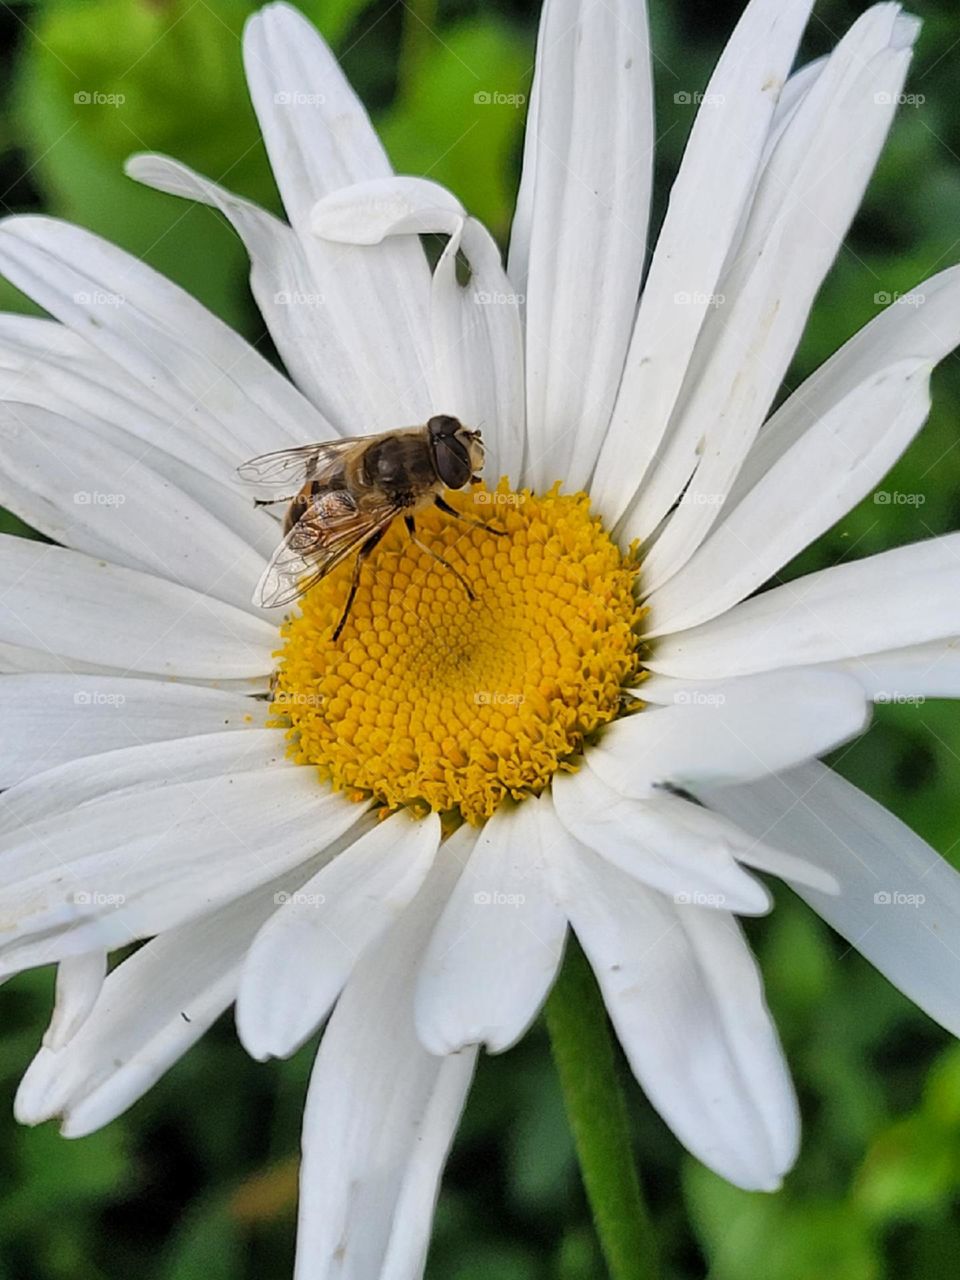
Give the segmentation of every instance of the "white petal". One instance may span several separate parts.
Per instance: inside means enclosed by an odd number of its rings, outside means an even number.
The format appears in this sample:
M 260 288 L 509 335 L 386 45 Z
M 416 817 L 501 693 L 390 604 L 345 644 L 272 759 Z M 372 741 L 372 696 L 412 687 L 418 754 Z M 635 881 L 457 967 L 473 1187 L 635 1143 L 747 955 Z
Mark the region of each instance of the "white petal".
M 287 214 L 294 227 L 308 222 L 311 208 L 322 195 L 364 180 L 391 176 L 392 171 L 387 156 L 360 100 L 350 86 L 328 46 L 310 22 L 290 4 L 269 4 L 250 17 L 244 33 L 244 59 L 249 89 Z
M 448 242 L 437 266 L 433 281 L 432 314 L 434 353 L 434 402 L 472 426 L 482 426 L 487 454 L 485 469 L 489 483 L 494 484 L 503 476 L 509 476 L 515 486 L 519 483 L 524 443 L 523 353 L 518 299 L 503 269 L 498 249 L 486 229 L 474 219 L 467 219 Z M 457 250 L 463 251 L 472 272 L 468 286 L 461 286 L 456 279 Z
M 65 658 L 52 649 L 44 647 L 30 648 L 0 642 L 0 675 L 46 674 L 107 676 L 119 679 L 127 672 L 114 667 Z M 231 679 L 204 679 L 182 678 L 183 685 L 217 688 L 222 691 L 239 693 L 248 696 L 258 695 L 265 696 L 269 693 L 269 675 L 265 673 L 258 677 Z M 152 682 L 160 682 L 162 678 L 148 675 L 144 676 Z
M 629 692 L 638 699 L 646 703 L 652 703 L 658 706 L 719 703 L 720 699 L 716 695 L 722 693 L 725 682 L 722 678 L 718 679 L 685 680 L 664 675 L 651 671 L 645 671 L 641 680 Z
M 797 882 L 795 888 L 825 920 L 871 961 L 893 984 L 954 1035 L 960 1034 L 960 875 L 946 860 L 888 811 L 820 763 L 811 762 L 781 775 L 741 787 L 697 789 L 704 801 L 729 816 L 747 831 L 762 832 L 764 838 L 809 860 L 834 875 L 841 888 L 838 896 L 826 895 Z
M 684 785 L 691 780 L 732 782 L 762 776 L 823 753 L 864 729 L 868 719 L 868 707 L 862 690 L 854 679 L 833 671 L 777 671 L 768 677 L 729 681 L 720 701 L 650 709 L 607 726 L 598 745 L 589 749 L 590 768 L 609 786 L 624 796 L 643 800 L 665 784 Z
M 729 498 L 730 511 L 774 467 L 818 420 L 824 417 L 871 375 L 905 361 L 937 363 L 953 350 L 960 339 L 960 267 L 953 267 L 928 279 L 881 311 L 879 315 L 855 334 L 786 400 L 766 425 L 746 460 Z
M 398 177 L 361 183 L 326 196 L 313 210 L 312 225 L 319 235 L 352 243 L 379 244 L 387 237 L 421 231 L 449 236 L 434 273 L 431 298 L 432 366 L 432 404 L 484 430 L 487 475 L 494 483 L 505 474 L 518 484 L 523 452 L 524 418 L 523 355 L 519 301 L 504 270 L 496 243 L 479 221 L 468 217 L 457 199 L 438 184 L 421 179 Z M 465 258 L 470 268 L 470 282 L 461 286 L 457 277 L 458 254 Z
M 430 413 L 429 267 L 421 246 L 414 237 L 369 248 L 327 244 L 310 233 L 310 212 L 323 195 L 362 181 L 391 177 L 391 166 L 365 110 L 344 77 L 332 53 L 309 22 L 291 6 L 274 3 L 250 17 L 244 35 L 244 56 L 249 88 L 286 213 L 303 246 L 315 288 L 342 334 L 343 351 L 352 358 L 353 366 L 342 392 L 355 405 L 348 420 L 335 423 L 345 434 L 359 434 L 355 422 L 361 421 L 365 432 L 425 421 Z
M 739 862 L 795 883 L 801 883 L 828 894 L 837 894 L 839 887 L 834 877 L 806 859 L 785 852 L 749 834 L 721 815 L 683 797 L 667 793 L 642 803 L 645 808 L 654 810 L 660 817 L 687 832 L 725 847 Z
M 761 163 L 761 173 L 770 159 L 785 129 L 824 68 L 828 60 L 828 55 L 824 55 L 802 66 L 788 77 L 779 96 L 770 129 L 764 144 L 764 151 Z
M 908 67 L 916 24 L 902 21 L 895 5 L 881 4 L 868 11 L 848 32 L 797 109 L 763 175 L 737 257 L 719 284 L 720 304 L 712 309 L 699 340 L 694 373 L 678 407 L 675 426 L 635 508 L 623 525 L 626 539 L 649 537 L 683 491 L 684 498 L 650 552 L 645 563 L 648 589 L 659 586 L 688 559 L 712 524 L 758 432 L 793 355 L 815 295 L 852 220 L 887 133 Z
M 511 238 L 509 275 L 526 299 L 527 414 L 530 445 L 525 481 L 540 490 L 561 476 L 569 489 L 580 489 L 588 480 L 609 420 L 632 327 L 644 257 L 653 157 L 652 86 L 645 6 L 626 0 L 597 4 L 582 0 L 548 0 L 542 14 L 517 213 Z
M 61 1133 L 68 1137 L 85 1137 L 122 1113 L 139 1098 L 197 1041 L 229 1004 L 236 986 L 238 965 L 209 977 L 199 962 L 186 927 L 166 934 L 143 947 L 111 973 L 97 1008 L 74 1038 L 59 1053 L 43 1047 L 22 1079 L 15 1103 L 15 1114 L 20 1123 L 37 1124 L 61 1113 L 64 1117 Z
M 719 679 L 772 669 L 848 659 L 890 648 L 900 648 L 960 634 L 960 534 L 952 534 L 832 567 L 761 593 L 702 626 L 661 638 L 652 646 L 647 665 L 657 672 L 685 679 Z
M 107 967 L 107 954 L 101 950 L 69 957 L 59 964 L 57 970 L 55 1006 L 49 1027 L 43 1038 L 44 1047 L 53 1051 L 60 1051 L 83 1025 L 97 1001 L 104 983 Z
M 34 648 L 8 644 L 0 641 L 0 673 L 7 674 L 50 673 L 69 674 L 87 673 L 97 675 L 120 674 L 114 669 L 93 663 L 86 663 L 67 659 L 53 650 L 45 647 Z
M 839 669 L 856 678 L 874 701 L 886 703 L 911 703 L 929 698 L 960 698 L 960 638 L 951 638 L 860 656 L 835 665 Z
M 0 403 L 0 502 L 46 536 L 88 554 L 163 577 L 244 609 L 250 608 L 251 590 L 263 571 L 265 558 L 219 519 L 204 502 L 183 491 L 140 457 L 144 449 L 132 436 L 125 443 L 79 429 L 74 421 L 29 404 Z
M 343 834 L 364 815 L 364 807 L 320 788 L 313 770 L 284 761 L 259 769 L 243 769 L 186 781 L 167 781 L 106 794 L 65 812 L 39 818 L 0 839 L 3 852 L 0 898 L 4 928 L 0 968 L 7 973 L 99 947 L 111 949 L 179 925 L 297 866 Z M 138 750 L 162 760 L 170 743 Z M 207 735 L 214 758 L 222 735 Z
M 553 901 L 545 878 L 544 863 L 550 852 L 541 843 L 540 801 L 527 800 L 517 808 L 502 806 L 484 826 L 478 837 L 464 827 L 442 847 L 442 855 L 466 863 L 430 941 L 421 968 L 415 999 L 416 1023 L 421 1042 L 432 1053 L 447 1053 L 481 1041 L 492 1052 L 501 1052 L 519 1039 L 535 1017 L 553 981 L 561 959 L 566 929 L 565 915 Z
M 152 390 L 155 398 L 189 423 L 196 421 L 208 439 L 238 463 L 258 453 L 322 438 L 324 423 L 298 391 L 251 346 L 177 286 L 125 252 L 81 228 L 40 216 L 15 216 L 0 221 L 0 271 L 27 294 Z
M 788 77 L 780 94 L 764 144 L 759 166 L 754 176 L 751 191 L 742 211 L 739 226 L 730 243 L 721 274 L 725 273 L 736 261 L 750 217 L 756 192 L 765 174 L 769 163 L 783 134 L 828 61 L 827 54 L 805 65 Z
M 162 155 L 142 154 L 130 158 L 124 167 L 129 176 L 153 188 L 215 207 L 228 219 L 245 245 L 251 260 L 250 288 L 288 372 L 316 408 L 316 440 L 329 439 L 351 422 L 359 407 L 350 397 L 355 362 L 336 323 L 336 311 L 326 294 L 320 293 L 304 248 L 294 231 L 269 212 L 223 188 L 180 163 Z
M 269 555 L 277 544 L 277 522 L 266 510 L 255 508 L 250 493 L 238 484 L 235 473 L 236 455 L 229 456 L 216 445 L 198 440 L 198 423 L 182 421 L 179 414 L 77 335 L 59 323 L 27 316 L 0 315 L 0 399 L 33 404 L 70 421 L 79 440 L 110 455 L 115 451 L 133 452 L 144 464 L 206 508 L 209 513 L 263 555 Z M 4 476 L 4 500 L 13 510 L 15 502 L 37 502 L 37 495 L 26 490 L 15 475 Z M 96 490 L 105 490 L 102 476 Z
M 746 1189 L 774 1190 L 796 1156 L 799 1126 L 796 1104 L 779 1043 L 764 1002 L 758 970 L 733 917 L 724 912 L 674 905 L 559 833 L 554 850 L 557 887 L 573 927 L 593 967 L 607 1007 L 634 1074 L 656 1108 L 690 1152 L 726 1179 Z
M 717 294 L 719 275 L 745 206 L 752 195 L 777 103 L 811 7 L 811 0 L 754 0 L 748 4 L 712 75 L 696 117 L 650 265 L 612 421 L 591 487 L 592 498 L 609 522 L 616 522 L 633 497 L 665 434 L 699 334 Z
M 266 718 L 267 704 L 241 695 L 188 685 L 114 677 L 47 674 L 11 675 L 0 680 L 0 702 L 6 730 L 0 744 L 0 787 L 6 788 L 29 776 L 71 760 L 123 747 L 233 729 L 261 728 Z
M 839 671 L 857 680 L 873 702 L 917 704 L 928 698 L 960 698 L 960 638 L 949 637 L 945 639 L 867 654 L 823 665 L 829 669 Z M 700 700 L 712 701 L 723 688 L 725 681 L 685 680 L 653 674 L 634 691 L 637 697 L 659 704 L 682 703 Z
M 273 895 L 281 882 L 275 882 L 193 922 L 151 940 L 113 969 L 88 1020 L 61 1051 L 42 1048 L 24 1075 L 14 1107 L 19 1121 L 34 1125 L 61 1113 L 64 1117 L 63 1132 L 68 1137 L 84 1136 L 115 1118 L 142 1096 L 165 1071 L 193 1045 L 233 1000 L 244 952 L 263 921 L 276 909 Z M 316 858 L 305 865 L 304 878 L 317 866 Z M 297 886 L 298 879 L 287 877 L 281 883 Z
M 0 641 L 21 647 L 47 649 L 66 658 L 132 672 L 215 680 L 256 676 L 272 671 L 278 634 L 275 627 L 245 611 L 169 581 L 65 549 L 0 534 Z
M 376 178 L 334 191 L 322 198 L 311 211 L 310 224 L 313 233 L 322 239 L 352 244 L 375 245 L 394 235 L 434 233 L 452 234 L 467 215 L 459 200 L 440 184 L 421 178 L 398 175 L 385 178 Z
M 413 1018 L 413 985 L 423 946 L 449 892 L 457 867 L 440 857 L 420 893 L 395 926 L 361 960 L 330 1018 L 316 1061 L 304 1117 L 296 1280 L 419 1280 L 425 1258 L 438 1182 L 473 1072 L 475 1049 L 445 1058 L 429 1055 L 416 1040 Z
M 410 1153 L 395 1205 L 392 1229 L 381 1274 L 382 1280 L 419 1280 L 424 1271 L 442 1171 L 463 1111 L 476 1060 L 476 1050 L 466 1049 L 456 1055 L 443 1059 L 417 1129 L 417 1144 Z M 433 1069 L 432 1061 L 423 1073 L 424 1079 Z
M 285 365 L 297 384 L 325 416 L 319 440 L 329 438 L 336 431 L 358 435 L 358 423 L 394 426 L 411 414 L 422 417 L 422 392 L 413 406 L 397 404 L 397 391 L 416 378 L 414 364 L 385 380 L 379 364 L 370 364 L 376 352 L 391 351 L 398 343 L 397 335 L 386 332 L 382 298 L 371 298 L 368 312 L 359 294 L 376 286 L 377 255 L 360 255 L 322 245 L 311 237 L 304 239 L 272 215 L 176 162 L 159 155 L 138 155 L 127 162 L 130 176 L 160 190 L 204 202 L 225 214 L 243 241 L 251 258 L 251 289 Z M 425 280 L 418 311 L 424 309 L 429 279 Z
M 632 800 L 615 792 L 588 766 L 593 754 L 576 774 L 557 774 L 551 786 L 556 813 L 571 835 L 625 873 L 682 903 L 691 903 L 750 914 L 761 914 L 770 908 L 770 898 L 760 883 L 739 869 L 729 846 L 720 838 L 690 831 L 664 812 L 660 802 L 673 797 L 657 797 L 647 801 Z
M 89 430 L 110 426 L 149 446 L 150 461 L 160 468 L 168 457 L 221 483 L 226 472 L 232 480 L 232 453 L 224 449 L 215 429 L 202 440 L 197 427 L 205 412 L 200 407 L 190 421 L 159 398 L 149 385 L 136 379 L 119 364 L 62 323 L 42 318 L 0 313 L 0 397 L 5 400 L 33 403 L 79 423 Z
M 279 730 L 250 728 L 240 735 L 233 732 L 216 732 L 112 750 L 78 758 L 39 773 L 5 791 L 0 798 L 0 834 L 11 834 L 28 827 L 45 817 L 64 813 L 115 792 L 131 793 L 160 786 L 165 782 L 197 781 L 246 770 L 257 771 L 285 762 L 284 737 Z
M 418 891 L 431 866 L 440 841 L 440 823 L 435 814 L 417 821 L 402 811 L 373 828 L 317 873 L 299 892 L 283 899 L 280 907 L 257 936 L 246 958 L 237 1003 L 237 1030 L 248 1052 L 259 1059 L 290 1056 L 314 1031 L 327 1014 L 360 958 L 397 918 Z
M 927 281 L 889 307 L 854 336 L 783 404 L 760 434 L 720 514 L 717 527 L 691 561 L 650 599 L 656 631 L 671 631 L 703 621 L 742 599 L 877 484 L 924 418 L 928 405 L 927 370 L 960 343 L 960 268 L 952 268 Z
M 48 674 L 75 675 L 87 674 L 100 677 L 122 678 L 129 673 L 124 669 L 69 659 L 46 647 L 28 648 L 0 642 L 0 675 Z M 270 676 L 265 673 L 257 677 L 230 679 L 211 679 L 177 678 L 184 685 L 196 687 L 212 687 L 220 691 L 239 693 L 245 696 L 265 696 L 269 694 Z M 145 673 L 144 678 L 157 683 L 162 682 L 162 678 Z
M 650 635 L 683 630 L 719 615 L 752 593 L 862 499 L 887 472 L 923 424 L 929 410 L 930 361 L 901 361 L 872 375 L 806 431 L 712 531 L 686 564 L 647 599 L 650 610 Z

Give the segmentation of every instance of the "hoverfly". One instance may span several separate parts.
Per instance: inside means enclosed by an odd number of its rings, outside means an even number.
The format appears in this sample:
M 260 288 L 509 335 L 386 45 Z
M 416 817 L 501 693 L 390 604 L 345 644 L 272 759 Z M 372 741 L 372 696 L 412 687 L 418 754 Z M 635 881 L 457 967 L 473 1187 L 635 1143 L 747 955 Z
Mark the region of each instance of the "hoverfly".
M 357 552 L 351 585 L 333 639 L 341 634 L 358 588 L 362 566 L 397 516 L 402 515 L 413 543 L 456 576 L 471 601 L 476 596 L 458 569 L 416 537 L 415 510 L 431 503 L 451 517 L 498 535 L 503 533 L 457 512 L 442 498 L 443 489 L 460 489 L 479 479 L 485 453 L 479 431 L 467 429 L 455 416 L 435 415 L 425 425 L 277 451 L 254 458 L 237 468 L 241 478 L 265 489 L 284 490 L 275 498 L 257 500 L 259 505 L 290 501 L 284 521 L 284 536 L 254 591 L 253 603 L 264 609 L 286 605 L 307 591 L 353 552 Z

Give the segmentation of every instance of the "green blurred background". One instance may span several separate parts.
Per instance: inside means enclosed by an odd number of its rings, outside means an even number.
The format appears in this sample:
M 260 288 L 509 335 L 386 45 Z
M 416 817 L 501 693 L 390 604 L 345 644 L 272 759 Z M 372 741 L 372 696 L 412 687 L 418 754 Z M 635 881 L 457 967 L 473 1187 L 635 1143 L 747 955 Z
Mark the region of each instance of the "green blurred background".
M 660 1235 L 667 1277 L 724 1280 L 923 1280 L 960 1273 L 960 1050 L 782 887 L 776 885 L 777 911 L 748 925 L 801 1097 L 805 1136 L 800 1162 L 776 1197 L 739 1193 L 687 1158 L 624 1072 L 639 1162 Z M 18 1129 L 8 1111 L 16 1083 L 36 1047 L 51 1004 L 51 974 L 25 974 L 3 988 L 0 1051 L 0 1280 L 270 1280 L 291 1275 L 299 1122 L 313 1044 L 283 1065 L 249 1062 L 226 1018 L 145 1099 L 101 1134 L 67 1143 L 53 1127 Z M 7 210 L 46 209 L 105 234 L 175 278 L 248 336 L 263 343 L 263 327 L 248 297 L 244 253 L 215 214 L 136 187 L 120 175 L 125 156 L 145 148 L 169 153 L 275 209 L 277 199 L 243 86 L 239 39 L 249 0 L 39 0 L 1 8 L 0 199 Z M 301 7 L 331 40 L 382 131 L 396 167 L 447 183 L 505 242 L 518 173 L 524 111 L 510 105 L 477 105 L 474 93 L 526 94 L 530 84 L 537 0 L 492 5 L 474 0 L 303 0 Z M 543 1031 L 537 1028 L 511 1053 L 483 1061 L 445 1181 L 428 1273 L 437 1280 L 583 1280 L 603 1275 Z M 875 313 L 883 299 L 960 260 L 960 14 L 954 0 L 920 0 L 924 25 L 908 90 L 923 100 L 902 108 L 867 200 L 828 280 L 789 379 L 792 386 Z M 960 864 L 960 720 L 951 703 L 930 701 L 920 706 L 880 707 L 871 732 L 834 763 Z M 922 506 L 897 507 L 868 500 L 790 568 L 786 576 L 960 527 L 960 364 L 954 355 L 934 375 L 936 409 L 887 487 L 924 495 Z M 737 0 L 652 0 L 658 111 L 657 219 L 694 110 L 674 96 L 700 89 L 740 9 Z M 865 6 L 826 0 L 810 26 L 804 56 L 825 52 Z M 75 94 L 123 95 L 122 105 L 83 104 Z M 28 305 L 4 283 L 0 307 Z M 23 529 L 0 512 L 0 528 Z

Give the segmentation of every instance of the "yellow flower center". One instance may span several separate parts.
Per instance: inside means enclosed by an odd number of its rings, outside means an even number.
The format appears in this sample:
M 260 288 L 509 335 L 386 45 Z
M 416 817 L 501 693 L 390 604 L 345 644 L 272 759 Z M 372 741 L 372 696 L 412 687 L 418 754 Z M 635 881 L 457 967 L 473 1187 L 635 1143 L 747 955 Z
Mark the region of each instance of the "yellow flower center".
M 620 712 L 624 687 L 638 672 L 634 583 L 637 562 L 621 552 L 589 510 L 587 495 L 511 493 L 503 483 L 493 492 L 481 487 L 446 496 L 455 509 L 507 532 L 499 537 L 430 508 L 417 514 L 417 538 L 454 565 L 477 597 L 472 602 L 454 575 L 412 542 L 399 519 L 363 567 L 359 590 L 339 641 L 332 640 L 353 572 L 352 561 L 341 565 L 306 594 L 299 614 L 286 620 L 272 707 L 276 723 L 287 727 L 293 758 L 316 766 L 333 787 L 371 797 L 390 808 L 455 812 L 474 824 L 488 818 L 507 795 L 517 800 L 541 790 L 582 748 L 585 738 Z

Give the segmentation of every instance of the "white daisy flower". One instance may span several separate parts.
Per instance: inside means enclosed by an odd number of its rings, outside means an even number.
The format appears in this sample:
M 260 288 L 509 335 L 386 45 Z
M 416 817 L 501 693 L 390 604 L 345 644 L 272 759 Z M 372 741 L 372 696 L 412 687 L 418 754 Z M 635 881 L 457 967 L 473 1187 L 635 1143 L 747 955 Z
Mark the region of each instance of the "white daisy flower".
M 766 912 L 771 898 L 753 870 L 781 876 L 915 1002 L 950 1030 L 960 1030 L 960 876 L 916 835 L 817 760 L 866 727 L 872 698 L 960 693 L 960 535 L 933 539 L 758 590 L 879 482 L 926 418 L 930 369 L 960 341 L 960 269 L 945 270 L 865 327 L 770 415 L 813 300 L 856 211 L 902 90 L 917 24 L 891 3 L 868 9 L 827 57 L 790 74 L 810 5 L 802 0 L 752 0 L 709 82 L 642 282 L 654 132 L 646 19 L 641 0 L 546 0 L 509 263 L 451 193 L 423 179 L 395 177 L 366 115 L 319 36 L 293 8 L 272 4 L 249 22 L 244 46 L 249 83 L 289 225 L 164 157 L 135 157 L 134 178 L 221 209 L 250 250 L 253 289 L 290 381 L 171 282 L 86 231 L 38 216 L 0 224 L 0 270 L 55 319 L 1 318 L 0 502 L 62 546 L 0 540 L 0 657 L 6 730 L 0 751 L 1 974 L 59 963 L 54 1019 L 16 1099 L 21 1121 L 61 1116 L 66 1136 L 87 1134 L 127 1109 L 234 1001 L 241 1040 L 257 1058 L 292 1054 L 327 1018 L 306 1106 L 297 1276 L 416 1277 L 422 1269 L 437 1185 L 481 1045 L 502 1051 L 524 1034 L 554 981 L 570 927 L 588 956 L 628 1060 L 645 1093 L 693 1155 L 741 1187 L 773 1189 L 796 1156 L 799 1120 L 788 1073 L 736 915 Z M 418 512 L 422 539 L 462 570 L 477 600 L 396 530 L 373 554 L 342 638 L 331 640 L 351 566 L 324 577 L 286 621 L 249 603 L 280 530 L 234 475 L 252 454 L 454 415 L 484 432 L 490 486 L 449 498 L 508 537 Z M 140 939 L 147 942 L 105 975 L 107 953 Z M 419 233 L 448 238 L 432 271 Z M 890 910 L 893 894 L 919 897 L 915 910 Z

